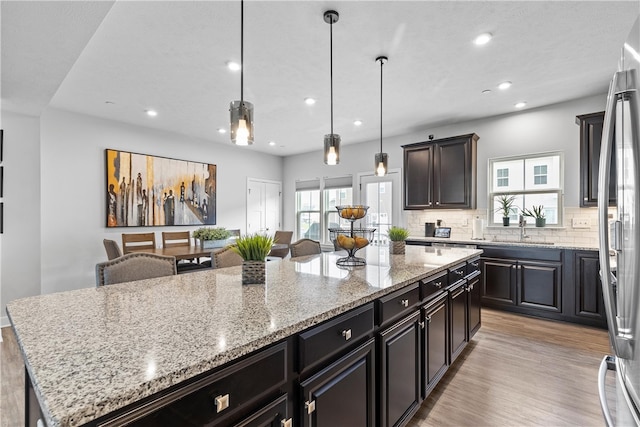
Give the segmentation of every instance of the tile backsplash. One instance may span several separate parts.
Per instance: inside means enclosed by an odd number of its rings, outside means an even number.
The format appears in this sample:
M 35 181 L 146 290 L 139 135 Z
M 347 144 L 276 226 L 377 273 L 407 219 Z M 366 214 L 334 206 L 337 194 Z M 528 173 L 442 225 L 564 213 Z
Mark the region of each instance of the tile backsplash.
M 417 211 L 405 211 L 406 224 L 411 236 L 424 236 L 425 230 L 425 222 L 436 222 L 442 220 L 442 227 L 451 227 L 451 239 L 471 240 L 474 219 L 479 218 L 485 221 L 483 232 L 484 240 L 518 241 L 520 232 L 517 222 L 508 227 L 501 226 L 486 226 L 487 221 L 487 210 L 482 210 L 451 210 Z M 535 220 L 527 217 L 526 233 L 532 241 L 571 245 L 572 244 L 589 247 L 598 247 L 598 232 L 597 209 L 589 208 L 567 207 L 564 211 L 564 226 L 557 226 L 535 227 Z M 573 228 L 576 222 L 580 223 L 580 228 Z M 616 209 L 612 209 L 609 213 L 614 213 Z

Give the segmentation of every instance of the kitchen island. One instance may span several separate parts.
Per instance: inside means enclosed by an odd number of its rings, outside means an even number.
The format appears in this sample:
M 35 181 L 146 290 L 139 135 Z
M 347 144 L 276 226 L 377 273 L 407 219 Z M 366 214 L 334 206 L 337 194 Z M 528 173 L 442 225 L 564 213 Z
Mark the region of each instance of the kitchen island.
M 330 367 L 327 358 L 313 356 L 313 344 L 325 345 L 329 359 L 344 358 L 347 351 L 361 351 L 385 334 L 380 326 L 401 323 L 399 316 L 419 314 L 434 295 L 446 301 L 448 285 L 462 286 L 463 280 L 447 280 L 447 275 L 462 278 L 470 261 L 478 260 L 481 250 L 454 248 L 407 247 L 405 255 L 389 255 L 387 247 L 370 246 L 364 249 L 367 266 L 343 270 L 335 265 L 340 252 L 267 263 L 267 284 L 242 286 L 240 266 L 27 298 L 10 302 L 6 307 L 26 365 L 28 415 L 39 412 L 47 426 L 116 425 L 137 419 L 135 413 L 159 409 L 172 403 L 171 396 L 188 397 L 181 389 L 198 390 L 197 385 L 214 383 L 218 372 L 238 373 L 239 362 L 251 367 L 256 355 L 267 350 L 274 355 L 283 348 L 283 380 L 274 380 L 276 392 L 286 394 L 288 421 L 305 426 L 312 411 L 301 402 L 305 381 L 315 379 L 316 371 Z M 206 396 L 221 415 L 213 423 L 235 424 L 238 419 L 222 411 L 230 405 L 234 411 L 250 412 L 274 396 L 255 390 L 256 398 L 236 407 L 229 396 Z M 330 325 L 354 319 L 367 327 L 343 330 L 340 340 L 349 346 L 332 348 L 333 336 L 324 341 L 323 335 Z M 368 407 L 368 424 L 376 425 L 375 419 L 388 412 Z M 440 278 L 432 292 L 425 290 L 434 277 Z M 424 383 L 420 395 L 425 396 Z

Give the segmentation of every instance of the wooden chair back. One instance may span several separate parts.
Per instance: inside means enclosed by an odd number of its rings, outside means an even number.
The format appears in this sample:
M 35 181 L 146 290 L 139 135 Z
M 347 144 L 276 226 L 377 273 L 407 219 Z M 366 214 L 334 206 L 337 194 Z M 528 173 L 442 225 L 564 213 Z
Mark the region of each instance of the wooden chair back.
M 292 258 L 301 256 L 312 255 L 321 253 L 321 247 L 319 242 L 314 240 L 304 238 L 295 242 L 290 245 L 291 255 Z
M 186 246 L 191 246 L 191 237 L 189 231 L 180 231 L 178 232 L 162 232 L 162 244 L 163 248 L 175 247 Z
M 155 249 L 156 247 L 155 233 L 151 232 L 152 233 L 122 233 L 122 243 L 123 253 L 125 254 L 129 253 L 133 250 L 140 249 Z

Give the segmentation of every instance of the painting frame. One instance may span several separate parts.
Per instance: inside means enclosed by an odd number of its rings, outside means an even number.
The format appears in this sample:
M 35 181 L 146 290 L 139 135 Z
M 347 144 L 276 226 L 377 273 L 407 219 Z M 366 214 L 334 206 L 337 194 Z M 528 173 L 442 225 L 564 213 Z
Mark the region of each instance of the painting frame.
M 105 152 L 105 219 L 107 228 L 128 227 L 140 227 L 216 225 L 217 164 L 178 159 L 107 148 Z

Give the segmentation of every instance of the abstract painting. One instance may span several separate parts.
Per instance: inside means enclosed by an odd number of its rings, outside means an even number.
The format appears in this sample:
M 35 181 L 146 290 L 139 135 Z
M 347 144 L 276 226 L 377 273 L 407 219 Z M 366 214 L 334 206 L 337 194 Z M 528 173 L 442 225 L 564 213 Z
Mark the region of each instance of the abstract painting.
M 125 227 L 216 224 L 216 165 L 106 149 L 106 227 Z

